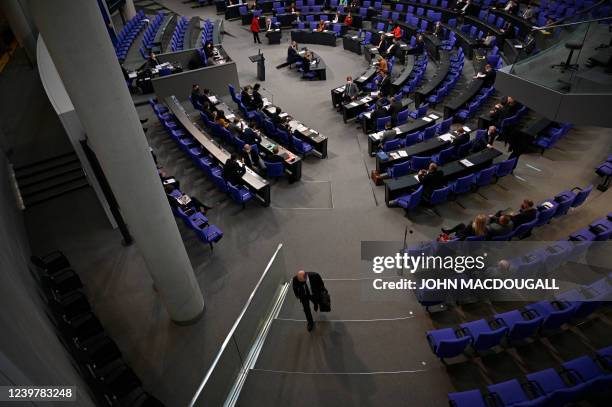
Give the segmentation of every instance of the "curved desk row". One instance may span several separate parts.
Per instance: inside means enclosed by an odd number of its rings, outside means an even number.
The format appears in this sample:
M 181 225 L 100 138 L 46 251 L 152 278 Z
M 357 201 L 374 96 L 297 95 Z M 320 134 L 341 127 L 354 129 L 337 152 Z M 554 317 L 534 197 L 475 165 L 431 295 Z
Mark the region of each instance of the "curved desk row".
M 321 32 L 305 29 L 300 29 L 296 30 L 291 30 L 291 40 L 295 41 L 299 44 L 314 44 L 332 46 L 336 47 L 336 42 L 337 38 L 335 33 L 332 31 L 321 31 Z

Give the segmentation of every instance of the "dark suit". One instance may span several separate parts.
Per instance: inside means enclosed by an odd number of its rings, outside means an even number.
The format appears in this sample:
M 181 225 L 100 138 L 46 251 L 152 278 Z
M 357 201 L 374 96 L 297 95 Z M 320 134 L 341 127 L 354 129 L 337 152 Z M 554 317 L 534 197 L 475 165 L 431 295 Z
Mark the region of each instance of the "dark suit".
M 265 157 L 265 160 L 272 163 L 284 163 L 285 161 L 285 159 L 279 155 L 277 154 L 272 154 Z
M 454 140 L 452 141 L 452 145 L 456 147 L 460 146 L 470 141 L 470 137 L 469 133 L 465 132 L 463 133 L 455 136 Z
M 251 149 L 251 150 L 248 154 L 246 151 L 242 151 L 241 156 L 245 165 L 252 169 L 259 168 L 260 166 L 258 153 L 253 149 Z
M 310 301 L 312 301 L 314 305 L 315 311 L 317 311 L 320 302 L 321 294 L 326 290 L 321 276 L 315 272 L 306 272 L 307 278 L 307 282 L 300 282 L 296 276 L 293 276 L 292 285 L 295 296 L 299 299 L 302 304 L 306 318 L 309 323 L 313 323 L 313 320 L 310 308 Z M 309 284 L 311 288 L 307 288 Z
M 392 101 L 388 110 L 388 111 L 392 118 L 392 121 L 395 125 L 397 122 L 397 115 L 403 108 L 403 104 L 399 101 Z
M 287 60 L 288 63 L 292 64 L 301 59 L 297 50 L 294 48 L 290 46 L 288 49 Z
M 236 161 L 231 161 L 229 158 L 224 166 L 222 174 L 224 179 L 229 182 L 236 186 L 242 183 L 242 176 L 247 170 Z
M 527 223 L 532 221 L 536 218 L 537 214 L 537 208 L 531 208 L 526 210 L 521 210 L 516 214 L 512 216 L 512 222 L 515 229 L 522 224 Z
M 261 94 L 257 91 L 253 91 L 253 95 L 252 96 L 253 100 L 253 104 L 257 109 L 261 109 L 262 108 L 264 103 Z
M 241 101 L 246 108 L 250 110 L 252 110 L 254 107 L 253 99 L 251 95 L 247 92 L 246 91 L 242 91 L 241 94 Z
M 421 184 L 423 187 L 423 195 L 429 198 L 434 190 L 444 187 L 446 183 L 444 179 L 444 175 L 442 170 L 438 169 L 438 170 L 425 174 L 421 179 Z
M 495 82 L 496 76 L 496 71 L 493 69 L 489 70 L 491 71 L 485 73 L 485 75 L 483 79 L 483 87 L 484 87 L 488 88 L 493 86 Z
M 379 88 L 383 96 L 387 96 L 391 95 L 393 91 L 392 86 L 392 84 L 389 75 L 386 75 L 381 81 L 379 85 Z

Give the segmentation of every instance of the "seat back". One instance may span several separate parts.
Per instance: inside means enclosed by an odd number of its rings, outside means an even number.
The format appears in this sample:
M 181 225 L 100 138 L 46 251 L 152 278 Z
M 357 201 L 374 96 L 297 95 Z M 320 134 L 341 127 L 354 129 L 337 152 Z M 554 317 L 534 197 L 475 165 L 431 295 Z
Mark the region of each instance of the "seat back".
M 510 340 L 522 340 L 532 336 L 536 333 L 540 326 L 543 320 L 542 316 L 538 316 L 530 320 L 520 321 L 515 323 L 510 329 L 507 335 Z
M 463 353 L 465 349 L 471 341 L 471 337 L 465 336 L 467 337 L 463 337 L 451 340 L 444 340 L 439 343 L 434 352 L 438 357 L 443 358 L 455 357 Z
M 397 123 L 395 124 L 400 125 L 406 123 L 408 120 L 409 110 L 407 109 L 405 109 L 397 113 Z
M 553 312 L 544 317 L 544 320 L 541 326 L 545 329 L 558 329 L 562 325 L 570 320 L 575 311 L 575 307 L 570 304 L 567 304 L 566 308 Z
M 264 163 L 266 167 L 266 173 L 268 177 L 280 177 L 284 175 L 284 163 L 280 162 L 279 163 L 273 162 L 268 162 L 264 160 Z
M 426 157 L 412 156 L 410 162 L 410 167 L 412 171 L 416 171 L 427 168 L 431 160 L 431 157 Z
M 417 143 L 421 140 L 422 136 L 422 132 L 415 132 L 408 134 L 405 139 L 405 144 L 407 147 L 413 145 Z
M 380 131 L 384 129 L 387 122 L 391 122 L 391 116 L 384 116 L 386 117 L 378 118 L 376 120 L 376 130 L 379 131 Z
M 573 202 L 572 201 L 571 207 L 575 208 L 583 204 L 591 192 L 593 188 L 593 185 L 589 185 L 588 187 L 579 191 L 576 195 Z
M 492 183 L 494 175 L 497 169 L 495 165 L 486 169 L 480 171 L 477 175 L 475 183 L 479 186 L 484 186 L 489 184 Z
M 474 174 L 471 174 L 466 176 L 458 178 L 453 187 L 453 192 L 456 194 L 460 194 L 465 193 L 471 191 L 475 176 Z
M 529 234 L 533 228 L 534 228 L 538 221 L 537 217 L 533 220 L 529 222 L 521 224 L 514 231 L 514 237 L 521 239 L 529 235 Z
M 383 146 L 383 151 L 387 152 L 391 151 L 396 150 L 402 147 L 403 143 L 403 139 L 396 139 L 385 142 Z
M 430 204 L 435 205 L 440 204 L 446 202 L 451 191 L 451 186 L 447 186 L 442 188 L 434 190 L 431 194 L 429 201 L 430 201 Z
M 516 162 L 517 158 L 514 158 L 509 160 L 505 160 L 501 162 L 497 165 L 496 177 L 499 178 L 509 175 L 512 172 Z
M 575 198 L 575 196 L 565 195 L 561 195 L 557 197 L 555 197 L 555 200 L 558 204 L 554 217 L 559 217 L 565 215 L 569 210 L 572 205 Z
M 397 178 L 406 175 L 410 172 L 410 163 L 411 162 L 407 161 L 406 162 L 398 164 L 393 165 L 388 171 L 388 175 L 393 178 Z
M 549 208 L 547 208 L 539 209 L 537 217 L 537 221 L 534 227 L 538 227 L 542 226 L 550 221 L 554 215 L 557 209 L 554 205 L 553 207 Z
M 487 332 L 480 333 L 472 345 L 475 350 L 486 350 L 499 345 L 501 341 L 508 331 L 508 327 L 501 327 L 497 329 Z

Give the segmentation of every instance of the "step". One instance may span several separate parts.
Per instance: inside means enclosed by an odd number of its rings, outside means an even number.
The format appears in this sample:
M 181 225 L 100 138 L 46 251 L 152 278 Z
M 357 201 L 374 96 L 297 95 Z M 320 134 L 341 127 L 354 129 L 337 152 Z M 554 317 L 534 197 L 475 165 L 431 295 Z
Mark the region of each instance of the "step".
M 78 190 L 90 186 L 85 177 L 80 178 L 75 180 L 45 191 L 34 194 L 26 198 L 24 196 L 24 204 L 26 209 L 44 202 Z
M 49 178 L 48 180 L 34 183 L 27 186 L 22 186 L 20 183 L 19 187 L 22 197 L 27 198 L 62 186 L 78 180 L 85 179 L 85 175 L 82 169 L 79 168 L 74 171 L 69 171 Z
M 32 174 L 26 177 L 22 177 L 19 181 L 19 187 L 22 191 L 26 189 L 42 185 L 43 186 L 49 181 L 55 178 L 68 174 L 72 176 L 83 172 L 80 162 L 81 161 L 75 160 L 66 164 Z
M 21 166 L 15 167 L 14 171 L 18 182 L 24 181 L 28 178 L 45 173 L 56 168 L 72 165 L 74 162 L 79 162 L 78 158 L 74 152 L 70 152 L 65 154 L 64 154 Z

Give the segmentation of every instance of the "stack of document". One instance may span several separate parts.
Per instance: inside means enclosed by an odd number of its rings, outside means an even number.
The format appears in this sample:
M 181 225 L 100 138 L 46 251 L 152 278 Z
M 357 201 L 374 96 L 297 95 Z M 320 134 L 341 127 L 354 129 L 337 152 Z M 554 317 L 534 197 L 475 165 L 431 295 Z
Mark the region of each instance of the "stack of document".
M 452 134 L 448 133 L 447 133 L 440 136 L 439 135 L 439 139 L 443 141 L 448 142 L 452 141 L 454 138 Z
M 435 114 L 430 114 L 429 117 L 434 120 L 436 120 L 440 117 Z
M 470 167 L 474 165 L 472 162 L 466 159 L 462 159 L 461 161 L 460 159 L 460 163 L 466 167 Z
M 431 118 L 426 116 L 427 117 L 424 117 L 421 119 L 427 122 L 432 122 L 433 118 L 432 120 Z

